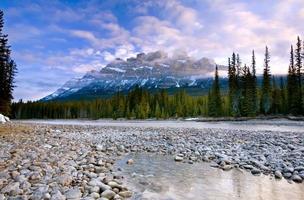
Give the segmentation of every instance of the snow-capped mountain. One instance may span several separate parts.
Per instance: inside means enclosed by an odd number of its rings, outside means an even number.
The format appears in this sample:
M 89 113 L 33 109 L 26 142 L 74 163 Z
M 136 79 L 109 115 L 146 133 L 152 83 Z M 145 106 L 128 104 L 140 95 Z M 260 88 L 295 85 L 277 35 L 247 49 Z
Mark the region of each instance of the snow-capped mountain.
M 155 51 L 157 52 L 146 53 L 141 53 L 134 57 L 129 58 L 125 60 L 118 58 L 104 67 L 99 71 L 91 71 L 87 73 L 81 78 L 69 80 L 63 86 L 53 93 L 43 98 L 44 101 L 59 99 L 79 98 L 94 97 L 111 95 L 118 91 L 126 92 L 137 85 L 149 89 L 155 89 L 162 88 L 166 89 L 170 88 L 189 87 L 196 87 L 201 88 L 208 87 L 210 84 L 215 67 L 215 63 L 213 60 L 206 58 L 202 58 L 197 60 L 184 54 L 177 55 L 170 57 L 165 53 L 161 51 Z M 226 66 L 219 66 L 220 69 L 226 70 Z

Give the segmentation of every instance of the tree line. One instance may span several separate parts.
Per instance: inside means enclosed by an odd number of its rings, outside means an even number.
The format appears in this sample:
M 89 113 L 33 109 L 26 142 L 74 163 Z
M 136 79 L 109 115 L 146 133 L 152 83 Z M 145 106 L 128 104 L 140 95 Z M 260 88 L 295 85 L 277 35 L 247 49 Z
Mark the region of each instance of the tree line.
M 263 71 L 262 84 L 260 89 L 257 84 L 255 51 L 252 51 L 252 61 L 250 66 L 242 65 L 239 54 L 232 53 L 231 58 L 228 58 L 228 77 L 229 91 L 227 96 L 229 106 L 224 108 L 225 112 L 223 112 L 223 107 L 222 99 L 226 96 L 221 96 L 218 78 L 218 71 L 216 67 L 214 83 L 208 96 L 209 101 L 208 110 L 209 110 L 208 114 L 213 117 L 224 116 L 223 113 L 228 113 L 228 116 L 239 117 L 254 117 L 261 114 L 266 115 L 288 114 L 295 115 L 304 115 L 304 107 L 303 68 L 304 51 L 303 53 L 304 42 L 298 36 L 295 50 L 291 44 L 290 55 L 290 62 L 287 76 L 285 82 L 283 77 L 280 77 L 279 83 L 275 77 L 271 75 L 270 64 L 270 55 L 268 47 L 265 48 L 264 67 Z
M 13 117 L 21 119 L 32 118 L 52 118 L 54 119 L 59 118 L 63 119 L 76 118 L 92 118 L 96 119 L 101 118 L 123 118 L 134 119 L 132 118 L 143 119 L 150 118 L 165 119 L 171 117 L 183 117 L 203 115 L 207 115 L 208 107 L 207 101 L 209 100 L 205 96 L 197 97 L 190 96 L 184 91 L 180 91 L 173 95 L 168 95 L 167 90 L 162 90 L 156 93 L 152 94 L 147 90 L 137 86 L 125 96 L 119 92 L 110 98 L 104 99 L 99 99 L 83 101 L 77 101 L 65 102 L 61 101 L 45 102 L 27 102 L 25 103 L 21 101 L 12 105 L 13 113 Z
M 17 69 L 16 65 L 14 61 L 10 56 L 11 52 L 10 47 L 8 43 L 8 35 L 3 33 L 4 23 L 3 15 L 4 15 L 3 11 L 0 10 L 0 113 L 4 114 L 5 115 L 10 115 L 11 111 L 11 105 L 13 97 L 14 80 L 15 74 L 16 76 Z
M 205 116 L 212 117 L 255 117 L 259 115 L 304 115 L 303 88 L 303 43 L 298 36 L 295 50 L 291 45 L 288 73 L 286 77 L 276 77 L 271 74 L 270 52 L 267 45 L 265 49 L 264 62 L 264 66 L 261 86 L 258 85 L 256 71 L 256 59 L 255 52 L 253 51 L 250 65 L 242 64 L 239 54 L 234 53 L 228 59 L 228 93 L 221 93 L 221 90 L 217 65 L 215 69 L 215 74 L 212 86 L 209 90 L 208 95 L 204 95 L 197 97 L 190 96 L 183 90 L 169 96 L 166 90 L 162 90 L 153 94 L 148 90 L 137 86 L 125 96 L 119 92 L 110 98 L 82 101 L 59 101 L 43 102 L 39 101 L 33 102 L 30 101 L 25 103 L 21 101 L 12 104 L 12 116 L 19 119 L 34 118 L 59 118 L 63 119 L 78 118 L 115 118 L 142 119 L 151 118 L 164 119 L 168 118 L 189 117 Z

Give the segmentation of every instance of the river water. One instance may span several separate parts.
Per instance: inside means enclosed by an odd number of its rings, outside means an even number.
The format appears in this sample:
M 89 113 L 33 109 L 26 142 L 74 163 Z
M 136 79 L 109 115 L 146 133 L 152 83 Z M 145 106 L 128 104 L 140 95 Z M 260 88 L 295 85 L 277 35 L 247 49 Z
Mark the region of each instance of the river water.
M 272 120 L 260 120 L 238 121 L 207 122 L 186 121 L 178 120 L 161 120 L 157 121 L 153 120 L 16 120 L 17 122 L 26 123 L 34 123 L 56 125 L 72 125 L 93 126 L 97 126 L 106 127 L 110 126 L 115 127 L 141 127 L 164 128 L 194 128 L 199 129 L 210 128 L 214 129 L 239 130 L 269 131 L 290 132 L 299 132 L 304 133 L 304 121 L 294 121 L 283 119 L 276 119 Z
M 157 200 L 186 200 L 190 199 L 201 200 L 224 200 L 228 199 L 243 200 L 304 200 L 304 184 L 289 183 L 284 179 L 280 181 L 265 175 L 253 176 L 248 172 L 235 169 L 227 172 L 219 169 L 210 167 L 210 163 L 196 163 L 194 164 L 178 163 L 174 161 L 172 156 L 166 156 L 143 154 L 133 154 L 125 157 L 116 163 L 115 167 L 123 169 L 121 173 L 125 176 L 126 185 L 135 192 L 132 198 L 136 200 L 142 199 Z M 190 128 L 205 129 L 203 128 L 234 130 L 269 131 L 274 133 L 279 132 L 291 132 L 304 133 L 304 121 L 292 121 L 281 119 L 274 120 L 254 120 L 243 122 L 206 122 L 184 121 L 151 121 L 147 120 L 141 121 L 134 121 L 94 120 L 33 120 L 17 121 L 24 123 L 39 123 L 65 126 L 66 125 L 98 126 L 103 127 L 141 127 L 164 128 Z M 126 161 L 131 158 L 136 162 L 132 165 L 127 165 Z
M 167 156 L 146 154 L 133 154 L 125 157 L 116 163 L 115 167 L 122 170 L 122 174 L 125 178 L 125 184 L 135 192 L 132 198 L 137 200 L 141 199 L 158 200 L 185 200 L 189 199 L 202 200 L 225 200 L 229 199 L 242 200 L 304 200 L 304 184 L 290 183 L 285 180 L 276 180 L 269 176 L 262 175 L 258 176 L 254 176 L 247 172 L 236 169 L 225 171 L 211 167 L 209 163 L 199 163 L 191 164 L 175 162 L 171 156 Z M 126 161 L 131 158 L 135 161 L 133 165 L 127 165 Z

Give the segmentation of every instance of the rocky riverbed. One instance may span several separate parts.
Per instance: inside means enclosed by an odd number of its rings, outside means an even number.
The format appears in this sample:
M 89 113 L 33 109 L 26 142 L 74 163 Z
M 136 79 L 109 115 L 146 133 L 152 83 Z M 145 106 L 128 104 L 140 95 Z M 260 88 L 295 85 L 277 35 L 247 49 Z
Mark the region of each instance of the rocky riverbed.
M 195 162 L 209 162 L 211 167 L 215 167 L 227 171 L 236 168 L 255 175 L 265 174 L 280 179 L 284 178 L 292 182 L 301 183 L 304 179 L 304 132 L 299 131 L 295 132 L 263 131 L 210 128 L 200 128 L 164 127 L 160 128 L 140 126 L 132 127 L 124 126 L 64 125 L 34 124 L 14 122 L 15 123 L 0 126 L 0 199 L 47 199 L 124 199 L 132 196 L 132 191 L 128 191 L 128 185 L 124 185 L 125 181 L 112 167 L 116 160 L 127 154 L 147 152 L 154 154 L 163 154 L 168 155 L 177 162 L 184 162 L 190 165 Z M 130 160 L 129 165 L 137 160 Z

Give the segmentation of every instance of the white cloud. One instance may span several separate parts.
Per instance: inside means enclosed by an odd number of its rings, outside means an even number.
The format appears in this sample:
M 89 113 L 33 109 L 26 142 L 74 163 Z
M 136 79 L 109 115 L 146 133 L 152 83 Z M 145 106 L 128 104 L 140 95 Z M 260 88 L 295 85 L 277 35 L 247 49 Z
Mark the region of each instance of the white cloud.
M 94 60 L 89 63 L 83 64 L 78 65 L 78 66 L 73 67 L 73 70 L 74 72 L 83 74 L 92 70 L 98 70 L 98 71 L 104 67 L 104 64 L 97 60 Z
M 72 9 L 66 5 L 57 1 L 43 4 L 30 4 L 21 9 L 9 9 L 6 16 L 13 19 L 20 17 L 20 23 L 10 23 L 6 26 L 10 41 L 13 47 L 29 43 L 32 48 L 25 50 L 13 51 L 13 56 L 22 64 L 34 64 L 46 70 L 53 71 L 71 72 L 70 76 L 74 74 L 79 75 L 93 69 L 99 69 L 119 56 L 124 59 L 131 56 L 135 56 L 137 52 L 146 52 L 162 50 L 172 54 L 177 51 L 186 51 L 190 55 L 197 58 L 202 57 L 212 58 L 220 64 L 227 64 L 227 58 L 234 51 L 240 53 L 243 63 L 250 64 L 251 54 L 252 49 L 255 49 L 257 58 L 258 72 L 262 72 L 265 44 L 270 47 L 272 73 L 286 73 L 288 65 L 290 44 L 295 42 L 297 34 L 303 37 L 304 29 L 303 23 L 304 17 L 304 0 L 256 1 L 226 0 L 144 0 L 129 0 L 130 7 L 126 8 L 125 12 L 116 16 L 112 10 L 119 1 L 99 2 L 89 1 L 80 8 Z M 26 22 L 28 13 L 41 16 L 39 23 Z M 77 47 L 71 37 L 87 42 L 81 43 Z M 64 45 L 62 49 L 59 44 L 57 49 L 54 44 L 59 42 Z M 126 19 L 121 17 L 126 15 Z M 41 26 L 41 22 L 46 24 Z M 50 43 L 51 48 L 47 48 Z

